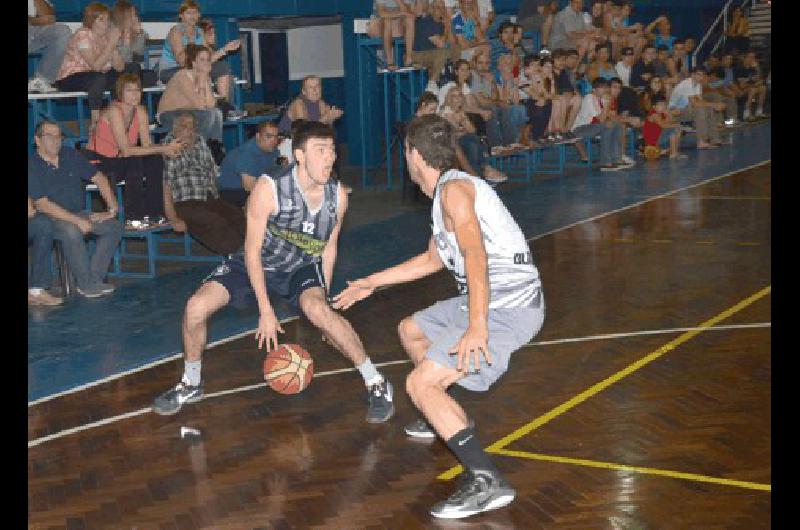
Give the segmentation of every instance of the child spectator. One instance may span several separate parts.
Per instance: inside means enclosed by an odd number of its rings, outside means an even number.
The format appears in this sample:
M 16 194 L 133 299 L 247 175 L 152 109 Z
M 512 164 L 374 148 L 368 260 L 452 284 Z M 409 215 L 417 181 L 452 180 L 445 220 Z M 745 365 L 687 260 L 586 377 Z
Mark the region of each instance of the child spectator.
M 666 99 L 661 95 L 657 95 L 653 102 L 653 106 L 648 115 L 642 128 L 642 132 L 645 143 L 645 154 L 649 159 L 648 152 L 648 147 L 655 147 L 659 156 L 665 154 L 669 153 L 669 159 L 675 159 L 680 157 L 679 149 L 681 134 L 680 124 L 673 121 L 670 113 L 668 112 Z M 668 151 L 665 147 L 669 147 Z

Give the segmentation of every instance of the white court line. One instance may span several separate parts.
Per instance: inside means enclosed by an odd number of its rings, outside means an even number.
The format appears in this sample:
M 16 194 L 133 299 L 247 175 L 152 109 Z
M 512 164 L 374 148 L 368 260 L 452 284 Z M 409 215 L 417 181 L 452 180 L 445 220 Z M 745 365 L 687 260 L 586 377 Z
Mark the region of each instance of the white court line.
M 739 172 L 746 171 L 770 163 L 770 159 L 715 177 L 669 192 L 640 201 L 633 204 L 594 216 L 526 239 L 526 243 L 573 227 L 587 222 L 591 222 L 615 213 L 639 206 L 650 201 L 659 199 L 697 187 Z M 163 359 L 156 361 L 88 383 L 70 389 L 43 397 L 28 403 L 29 407 L 66 395 L 81 391 L 135 373 L 140 372 L 161 364 L 182 358 L 184 353 L 177 353 Z M 255 333 L 256 328 L 207 344 L 207 349 Z M 280 321 L 281 323 L 288 322 L 299 318 L 295 316 Z M 387 286 L 376 289 L 377 292 L 393 286 Z
M 527 343 L 522 348 L 533 346 L 554 345 L 559 344 L 624 338 L 648 335 L 673 334 L 696 330 L 713 331 L 724 331 L 728 330 L 771 327 L 771 322 L 724 325 L 708 327 L 687 327 L 656 330 L 645 330 L 633 332 L 606 334 Z M 153 410 L 149 407 L 116 416 L 57 432 L 28 442 L 29 449 L 38 445 L 73 434 L 141 415 L 149 413 Z M 208 394 L 204 395 L 204 400 L 248 391 L 266 387 L 266 383 L 258 383 Z M 315 378 L 357 371 L 355 367 L 351 367 L 313 374 Z M 374 364 L 379 367 L 410 363 L 408 359 L 383 362 Z

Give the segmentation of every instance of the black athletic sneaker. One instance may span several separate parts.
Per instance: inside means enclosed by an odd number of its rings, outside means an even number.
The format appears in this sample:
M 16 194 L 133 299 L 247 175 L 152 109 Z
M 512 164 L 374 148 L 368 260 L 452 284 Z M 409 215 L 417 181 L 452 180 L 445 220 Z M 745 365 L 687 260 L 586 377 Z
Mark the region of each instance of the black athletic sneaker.
M 421 438 L 430 439 L 434 438 L 436 434 L 431 425 L 425 420 L 420 418 L 405 426 L 404 430 L 407 435 L 416 438 Z
M 430 513 L 435 517 L 450 519 L 462 518 L 503 507 L 509 504 L 515 499 L 516 491 L 498 474 L 482 470 L 464 471 L 464 476 L 458 489 L 448 499 L 433 506 Z
M 384 380 L 369 387 L 369 392 L 368 396 L 369 406 L 366 418 L 367 423 L 379 423 L 384 422 L 390 419 L 394 413 L 393 394 L 393 388 L 391 384 L 388 380 Z
M 155 399 L 153 405 L 153 411 L 160 415 L 172 415 L 178 413 L 184 403 L 193 403 L 199 401 L 203 398 L 203 388 L 202 381 L 198 386 L 193 386 L 182 380 L 173 388 L 167 391 Z

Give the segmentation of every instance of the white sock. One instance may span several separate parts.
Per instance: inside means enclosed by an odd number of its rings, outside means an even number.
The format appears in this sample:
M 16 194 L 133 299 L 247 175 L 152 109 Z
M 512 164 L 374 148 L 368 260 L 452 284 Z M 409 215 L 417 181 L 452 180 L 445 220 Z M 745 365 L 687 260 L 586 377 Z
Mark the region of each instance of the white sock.
M 187 360 L 185 363 L 185 369 L 183 379 L 185 381 L 192 386 L 198 386 L 201 382 L 201 366 L 202 360 L 192 361 Z
M 370 360 L 368 356 L 363 364 L 357 366 L 357 368 L 361 374 L 364 381 L 367 386 L 371 386 L 382 381 L 383 377 L 377 370 Z

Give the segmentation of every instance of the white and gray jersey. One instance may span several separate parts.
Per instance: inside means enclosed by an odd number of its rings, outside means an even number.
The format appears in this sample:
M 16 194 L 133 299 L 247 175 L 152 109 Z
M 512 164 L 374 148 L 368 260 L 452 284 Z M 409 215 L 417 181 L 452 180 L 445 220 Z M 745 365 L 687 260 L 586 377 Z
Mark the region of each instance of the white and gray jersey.
M 489 309 L 532 307 L 541 305 L 541 284 L 538 271 L 533 263 L 531 252 L 521 230 L 493 189 L 483 180 L 457 170 L 449 170 L 440 176 L 435 192 L 432 211 L 433 237 L 441 259 L 454 276 L 461 294 L 467 294 L 467 283 L 464 258 L 459 248 L 455 234 L 446 230 L 441 205 L 441 188 L 447 182 L 458 179 L 469 180 L 475 187 L 475 210 L 479 223 L 488 260 L 488 275 L 490 287 Z
M 274 176 L 261 175 L 271 181 L 279 213 L 270 216 L 268 222 L 261 253 L 262 264 L 265 270 L 291 273 L 302 266 L 321 261 L 322 253 L 338 220 L 339 183 L 330 179 L 324 188 L 324 197 L 317 211 L 310 210 L 297 180 L 297 169 L 294 163 Z

